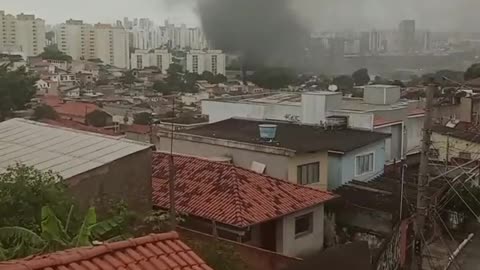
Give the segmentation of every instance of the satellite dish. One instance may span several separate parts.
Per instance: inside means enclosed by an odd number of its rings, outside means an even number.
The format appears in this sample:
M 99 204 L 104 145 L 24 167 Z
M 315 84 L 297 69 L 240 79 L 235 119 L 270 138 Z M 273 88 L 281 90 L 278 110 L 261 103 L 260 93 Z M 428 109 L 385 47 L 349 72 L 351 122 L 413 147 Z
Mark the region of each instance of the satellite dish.
M 328 89 L 329 91 L 336 92 L 338 90 L 338 86 L 336 85 L 332 85 L 334 84 L 330 85 L 329 84 Z

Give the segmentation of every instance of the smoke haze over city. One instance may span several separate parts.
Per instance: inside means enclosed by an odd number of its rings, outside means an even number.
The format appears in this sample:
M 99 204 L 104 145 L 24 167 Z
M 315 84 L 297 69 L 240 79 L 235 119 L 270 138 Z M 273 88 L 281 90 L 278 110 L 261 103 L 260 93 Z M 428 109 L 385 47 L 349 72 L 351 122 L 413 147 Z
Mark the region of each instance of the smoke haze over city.
M 480 6 L 480 1 L 474 0 L 458 0 L 454 1 L 442 0 L 407 0 L 401 1 L 389 0 L 296 0 L 291 2 L 292 6 L 303 21 L 309 22 L 312 29 L 317 31 L 328 30 L 386 28 L 395 28 L 401 19 L 415 19 L 419 28 L 427 28 L 433 31 L 476 31 L 475 27 L 480 20 L 476 14 Z M 77 1 L 48 0 L 44 1 L 26 0 L 9 1 L 3 0 L 2 9 L 12 13 L 33 13 L 42 18 L 46 19 L 48 23 L 59 23 L 70 18 L 77 18 L 94 23 L 99 21 L 106 22 L 113 21 L 124 16 L 137 17 L 149 17 L 159 23 L 168 18 L 173 21 L 186 23 L 192 25 L 199 25 L 197 2 L 202 0 L 184 0 L 180 1 L 166 0 L 141 0 L 133 2 L 125 0 L 107 0 L 97 1 L 93 0 Z M 265 14 L 266 18 L 272 14 Z

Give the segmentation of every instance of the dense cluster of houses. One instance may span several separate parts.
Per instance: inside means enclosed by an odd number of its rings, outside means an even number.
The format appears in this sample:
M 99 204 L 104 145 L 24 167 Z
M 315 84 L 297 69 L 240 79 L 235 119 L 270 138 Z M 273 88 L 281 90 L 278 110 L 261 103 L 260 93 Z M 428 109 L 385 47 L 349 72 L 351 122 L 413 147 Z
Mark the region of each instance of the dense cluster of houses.
M 97 85 L 104 71 L 84 62 L 67 63 L 43 60 L 30 63 L 30 68 L 42 75 L 37 84 L 40 102 L 51 106 L 58 114 L 60 119 L 37 122 L 21 119 L 13 119 L 0 123 L 0 170 L 18 161 L 40 169 L 58 172 L 68 184 L 73 195 L 82 203 L 104 194 L 125 200 L 132 209 L 141 213 L 154 209 L 168 209 L 170 204 L 169 176 L 174 169 L 174 191 L 177 211 L 188 216 L 181 229 L 203 236 L 212 235 L 233 243 L 250 262 L 251 269 L 280 269 L 284 262 L 319 254 L 326 248 L 349 242 L 366 241 L 371 251 L 368 261 L 380 260 L 387 244 L 403 219 L 398 209 L 399 195 L 399 170 L 404 162 L 414 163 L 419 154 L 425 113 L 423 101 L 403 99 L 401 87 L 385 85 L 366 85 L 362 98 L 345 97 L 334 91 L 296 92 L 264 92 L 253 86 L 233 83 L 213 86 L 200 81 L 198 94 L 163 96 L 146 89 L 156 74 L 137 72 L 142 84 L 139 89 L 122 89 L 115 71 L 108 71 L 115 78 L 105 85 Z M 195 269 L 211 269 L 172 233 L 148 236 L 125 242 L 107 244 L 107 248 L 94 247 L 81 251 L 71 251 L 76 257 L 54 262 L 45 257 L 24 263 L 32 269 L 76 269 L 60 266 L 91 261 L 100 265 L 102 259 L 117 268 L 143 258 L 133 255 L 132 248 L 152 264 L 153 269 Z M 433 143 L 432 158 L 444 162 L 476 159 L 480 152 L 480 140 L 477 126 L 480 103 L 477 95 L 469 94 L 438 101 L 434 108 L 435 123 L 432 138 Z M 158 120 L 147 125 L 135 124 L 135 116 L 143 113 L 151 114 Z M 94 111 L 105 125 L 97 127 L 88 122 Z M 412 183 L 406 185 L 406 197 L 415 200 L 416 190 Z M 396 262 L 401 263 L 401 255 L 395 253 Z M 271 262 L 268 267 L 260 266 L 262 261 Z M 166 115 L 172 111 L 183 112 L 176 115 Z M 186 118 L 183 114 L 187 109 L 191 112 Z

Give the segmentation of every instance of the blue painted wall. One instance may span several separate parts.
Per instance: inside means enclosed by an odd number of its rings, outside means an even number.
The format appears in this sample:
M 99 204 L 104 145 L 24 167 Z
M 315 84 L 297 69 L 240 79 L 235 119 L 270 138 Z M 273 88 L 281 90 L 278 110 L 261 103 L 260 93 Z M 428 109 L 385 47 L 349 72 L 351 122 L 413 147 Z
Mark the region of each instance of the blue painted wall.
M 353 180 L 368 181 L 383 173 L 386 158 L 385 151 L 385 140 L 384 140 L 356 149 L 343 155 L 333 154 L 329 154 L 328 169 L 328 189 L 332 190 Z M 355 175 L 355 160 L 357 155 L 365 154 L 373 151 L 374 155 L 374 167 L 372 173 L 364 174 L 359 176 Z

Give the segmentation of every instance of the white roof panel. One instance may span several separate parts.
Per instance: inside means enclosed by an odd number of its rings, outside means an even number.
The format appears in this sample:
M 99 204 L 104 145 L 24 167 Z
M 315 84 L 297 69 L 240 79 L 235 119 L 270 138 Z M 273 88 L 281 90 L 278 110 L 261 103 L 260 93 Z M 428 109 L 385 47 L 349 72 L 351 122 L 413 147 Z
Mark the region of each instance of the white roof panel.
M 103 135 L 55 126 L 23 119 L 12 119 L 0 123 L 0 171 L 3 171 L 9 166 L 13 165 L 18 162 L 33 166 L 41 170 L 51 170 L 58 173 L 64 178 L 68 178 L 107 164 L 113 161 L 129 155 L 149 148 L 149 144 L 141 143 L 121 138 Z

